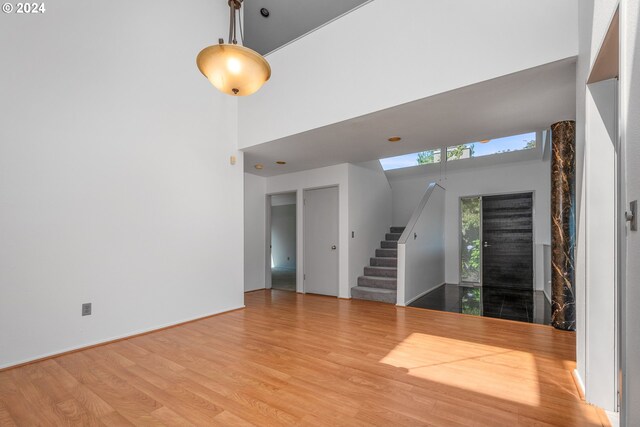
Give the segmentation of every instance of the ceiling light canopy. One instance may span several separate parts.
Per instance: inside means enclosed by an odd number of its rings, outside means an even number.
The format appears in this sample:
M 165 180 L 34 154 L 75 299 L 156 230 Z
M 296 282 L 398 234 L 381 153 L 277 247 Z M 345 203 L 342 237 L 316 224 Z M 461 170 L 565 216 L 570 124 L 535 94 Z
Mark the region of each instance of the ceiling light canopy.
M 199 69 L 206 78 L 218 89 L 224 93 L 235 96 L 246 96 L 255 93 L 271 77 L 271 69 L 269 63 L 258 53 L 237 43 L 236 32 L 236 23 L 239 19 L 239 12 L 243 0 L 229 0 L 230 16 L 229 41 L 225 44 L 223 39 L 219 39 L 219 44 L 207 47 L 198 54 L 196 62 Z M 242 26 L 240 25 L 241 40 L 242 42 Z

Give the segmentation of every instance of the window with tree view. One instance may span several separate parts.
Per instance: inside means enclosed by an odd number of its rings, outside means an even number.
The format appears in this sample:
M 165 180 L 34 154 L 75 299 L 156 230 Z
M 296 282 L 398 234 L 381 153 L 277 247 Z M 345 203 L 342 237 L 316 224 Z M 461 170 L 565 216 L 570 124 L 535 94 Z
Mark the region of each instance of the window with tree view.
M 441 149 L 437 149 L 433 150 L 430 150 L 399 156 L 382 159 L 379 160 L 384 170 L 390 170 L 415 166 L 436 163 L 440 163 L 441 159 Z
M 526 150 L 536 148 L 536 132 L 532 132 L 523 134 L 471 143 L 463 144 L 455 146 L 451 146 L 447 148 L 447 161 L 479 157 L 490 155 Z
M 470 197 L 466 198 L 461 198 L 461 203 L 460 207 L 461 211 L 460 237 L 460 262 L 461 282 L 465 282 L 480 283 L 481 261 L 480 243 L 481 201 L 481 197 Z
M 449 146 L 446 150 L 446 161 L 472 158 L 496 154 L 512 152 L 532 149 L 536 147 L 536 132 L 531 132 L 524 134 L 518 135 L 453 146 Z M 442 163 L 442 150 L 438 148 L 404 155 L 380 159 L 380 163 L 385 171 L 423 165 Z

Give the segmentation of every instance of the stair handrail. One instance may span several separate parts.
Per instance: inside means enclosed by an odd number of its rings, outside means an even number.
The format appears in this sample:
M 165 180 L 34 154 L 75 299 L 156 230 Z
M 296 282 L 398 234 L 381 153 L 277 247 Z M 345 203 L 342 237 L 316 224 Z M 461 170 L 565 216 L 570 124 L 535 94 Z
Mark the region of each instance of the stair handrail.
M 408 223 L 398 241 L 398 244 L 406 244 L 409 238 L 414 232 L 414 228 L 424 209 L 429 199 L 437 186 L 444 190 L 444 188 L 437 183 L 432 181 L 428 186 L 419 204 L 414 210 L 412 215 Z

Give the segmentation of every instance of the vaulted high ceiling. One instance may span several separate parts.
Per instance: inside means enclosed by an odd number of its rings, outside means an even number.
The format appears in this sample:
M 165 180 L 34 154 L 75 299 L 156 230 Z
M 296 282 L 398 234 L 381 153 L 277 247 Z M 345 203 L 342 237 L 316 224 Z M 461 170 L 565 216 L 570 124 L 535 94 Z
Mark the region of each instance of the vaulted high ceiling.
M 244 44 L 249 47 L 261 53 L 266 54 L 319 27 L 353 9 L 372 0 L 245 0 L 243 4 L 244 12 Z M 261 8 L 266 8 L 269 12 L 269 17 L 261 16 Z

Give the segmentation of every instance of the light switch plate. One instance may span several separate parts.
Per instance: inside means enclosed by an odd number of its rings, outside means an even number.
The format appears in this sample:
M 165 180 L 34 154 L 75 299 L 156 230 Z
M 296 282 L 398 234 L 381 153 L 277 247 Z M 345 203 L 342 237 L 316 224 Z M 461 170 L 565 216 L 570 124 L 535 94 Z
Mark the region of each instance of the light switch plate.
M 92 314 L 92 304 L 90 303 L 83 303 L 82 306 L 82 316 L 87 316 Z

